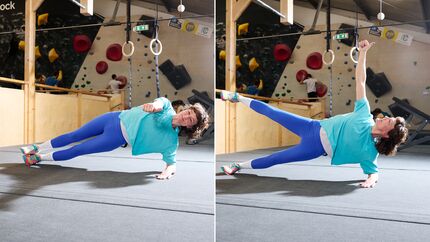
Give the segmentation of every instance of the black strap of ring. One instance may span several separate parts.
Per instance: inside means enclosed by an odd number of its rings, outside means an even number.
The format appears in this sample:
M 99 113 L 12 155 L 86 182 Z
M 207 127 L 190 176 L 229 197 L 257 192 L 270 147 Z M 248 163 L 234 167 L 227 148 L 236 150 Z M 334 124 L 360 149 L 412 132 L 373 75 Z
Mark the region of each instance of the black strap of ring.
M 127 9 L 126 7 L 127 14 L 126 12 L 127 16 L 126 31 L 126 42 L 127 44 L 130 40 L 131 24 L 131 0 L 127 0 Z
M 326 19 L 327 25 L 326 42 L 326 51 L 329 51 L 331 48 L 331 15 L 330 10 L 331 12 L 331 4 L 330 0 L 327 0 L 327 10 Z
M 160 53 L 158 48 L 159 48 L 158 34 L 159 30 L 158 17 L 158 4 L 156 4 L 156 17 L 154 22 L 154 26 L 155 30 L 154 32 L 153 39 L 156 39 L 155 44 L 156 52 L 159 53 Z M 156 85 L 157 97 L 159 98 L 161 95 L 160 85 L 159 76 L 159 54 L 158 54 L 156 55 L 155 56 L 155 61 L 156 79 Z
M 358 14 L 357 3 L 355 6 L 356 17 L 356 21 L 354 30 L 355 42 L 355 46 L 357 49 L 358 51 L 358 42 L 359 38 L 358 29 Z

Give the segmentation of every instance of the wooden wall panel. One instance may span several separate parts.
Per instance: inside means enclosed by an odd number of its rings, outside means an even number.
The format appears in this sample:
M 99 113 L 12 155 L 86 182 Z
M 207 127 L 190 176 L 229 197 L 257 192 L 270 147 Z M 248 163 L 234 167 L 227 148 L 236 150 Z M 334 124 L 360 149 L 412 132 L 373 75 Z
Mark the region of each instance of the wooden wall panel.
M 226 105 L 227 103 L 219 99 L 215 99 L 215 136 L 216 142 L 215 146 L 216 152 L 217 154 L 221 154 L 226 153 Z
M 99 115 L 110 111 L 110 105 L 108 102 L 100 100 L 96 100 L 93 98 L 86 98 L 89 96 L 85 96 L 80 100 L 82 100 L 81 109 L 82 113 L 80 121 L 82 125 L 86 123 Z
M 4 88 L 0 88 L 0 125 L 1 129 L 0 136 L 0 146 L 7 146 L 16 145 L 24 143 L 24 94 L 23 90 L 15 89 Z
M 53 138 L 57 136 L 71 131 L 78 128 L 78 118 L 77 120 L 78 112 L 76 95 L 59 95 L 40 93 L 36 93 L 35 133 L 36 131 L 35 142 L 42 142 Z
M 277 123 L 271 120 L 265 116 L 258 113 L 240 103 L 238 103 L 236 107 L 237 108 L 236 125 L 236 152 L 250 150 L 273 147 L 277 147 L 279 142 L 278 127 Z

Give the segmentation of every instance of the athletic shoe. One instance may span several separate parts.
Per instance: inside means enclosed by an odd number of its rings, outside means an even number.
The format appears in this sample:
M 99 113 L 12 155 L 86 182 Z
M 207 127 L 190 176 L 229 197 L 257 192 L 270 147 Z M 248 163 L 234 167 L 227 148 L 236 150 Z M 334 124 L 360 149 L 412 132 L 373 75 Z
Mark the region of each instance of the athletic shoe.
M 221 167 L 221 169 L 225 174 L 229 175 L 233 175 L 241 169 L 239 165 L 240 164 L 234 163 L 233 163 L 229 165 L 225 165 Z
M 23 147 L 20 148 L 20 151 L 25 155 L 32 155 L 36 154 L 39 150 L 37 146 L 33 144 L 32 145 Z
M 237 92 L 221 91 L 221 95 L 220 95 L 222 100 L 224 101 L 229 100 L 229 101 L 235 103 L 240 101 L 238 100 L 239 94 Z
M 36 154 L 32 155 L 23 155 L 22 157 L 25 163 L 25 165 L 29 167 L 36 164 L 41 161 L 40 155 Z

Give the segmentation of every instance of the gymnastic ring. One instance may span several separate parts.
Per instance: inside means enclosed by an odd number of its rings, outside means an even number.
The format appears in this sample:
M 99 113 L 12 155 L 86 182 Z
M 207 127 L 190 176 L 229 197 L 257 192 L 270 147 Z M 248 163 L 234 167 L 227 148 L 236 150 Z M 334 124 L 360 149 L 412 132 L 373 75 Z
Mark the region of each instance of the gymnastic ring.
M 335 58 L 335 54 L 334 54 L 333 50 L 329 49 L 330 50 L 327 50 L 324 52 L 322 60 L 325 65 L 329 65 L 333 64 Z M 327 53 L 330 53 L 332 57 L 330 61 L 328 62 L 325 61 L 325 57 Z
M 162 52 L 162 45 L 161 41 L 155 38 L 156 39 L 152 39 L 150 43 L 150 50 L 152 53 L 153 54 L 157 56 L 161 54 Z M 154 48 L 152 47 L 155 42 L 157 42 L 158 43 L 160 48 L 158 52 L 156 52 L 152 49 Z
M 127 57 L 129 57 L 133 55 L 135 49 L 134 47 L 134 43 L 130 41 L 126 41 L 122 46 L 122 54 Z M 130 53 L 126 54 L 128 53 L 125 53 L 124 47 L 128 44 L 126 43 L 130 43 L 131 49 Z
M 358 53 L 359 49 L 358 47 L 353 47 L 352 49 L 351 47 L 350 53 L 350 57 L 352 61 L 356 64 L 358 63 L 358 60 L 355 60 L 353 56 L 353 53 L 355 49 Z

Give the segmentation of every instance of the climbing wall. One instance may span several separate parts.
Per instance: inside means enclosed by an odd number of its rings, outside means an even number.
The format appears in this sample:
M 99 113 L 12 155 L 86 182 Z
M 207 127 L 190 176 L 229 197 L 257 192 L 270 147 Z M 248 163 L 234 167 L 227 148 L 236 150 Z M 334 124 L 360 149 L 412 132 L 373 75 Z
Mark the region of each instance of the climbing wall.
M 378 107 L 385 111 L 389 111 L 388 106 L 393 102 L 391 97 L 396 96 L 402 98 L 407 98 L 411 104 L 427 113 L 430 113 L 430 107 L 428 104 L 430 96 L 426 90 L 430 89 L 430 82 L 428 78 L 430 73 L 427 67 L 430 62 L 430 48 L 428 44 L 422 43 L 417 41 L 413 41 L 411 46 L 407 46 L 369 34 L 369 29 L 359 30 L 360 39 L 366 39 L 377 44 L 368 52 L 367 65 L 376 73 L 384 73 L 392 86 L 392 90 L 380 97 L 376 97 L 368 87 L 366 87 L 367 96 L 372 110 Z M 300 85 L 296 79 L 296 73 L 300 70 L 305 70 L 314 77 L 328 86 L 330 78 L 330 73 L 328 67 L 324 66 L 319 70 L 311 70 L 306 65 L 306 60 L 309 54 L 313 52 L 325 53 L 325 35 L 311 35 L 301 36 L 293 52 L 294 54 L 283 72 L 272 97 L 281 98 L 290 98 L 299 99 L 307 97 L 306 89 L 305 85 Z M 332 48 L 335 54 L 335 59 L 333 65 L 333 113 L 334 115 L 353 111 L 355 96 L 355 65 L 351 60 L 349 54 L 351 47 L 335 40 L 332 43 Z M 332 29 L 337 29 L 341 24 L 332 25 Z M 329 108 L 328 97 L 326 95 L 326 107 Z M 318 26 L 317 29 L 324 29 L 326 26 Z
M 160 71 L 159 75 L 160 81 L 161 96 L 167 97 L 171 100 L 182 100 L 186 103 L 188 97 L 193 96 L 192 90 L 195 89 L 201 92 L 207 92 L 210 97 L 213 98 L 213 67 L 214 63 L 213 50 L 213 37 L 209 38 L 204 37 L 175 28 L 169 26 L 168 21 L 159 21 L 160 29 L 159 38 L 163 46 L 163 50 L 159 58 L 160 65 L 169 59 L 174 65 L 184 65 L 192 80 L 191 83 L 178 90 L 177 91 L 164 74 Z M 94 91 L 105 89 L 113 74 L 126 77 L 130 80 L 128 59 L 124 56 L 120 60 L 116 61 L 109 60 L 106 56 L 106 51 L 111 44 L 117 44 L 121 45 L 126 41 L 125 25 L 119 26 L 102 27 L 98 33 L 86 59 L 85 60 L 73 85 L 74 88 Z M 142 103 L 149 102 L 157 97 L 155 73 L 155 57 L 150 51 L 149 46 L 151 39 L 144 35 L 132 32 L 131 39 L 135 46 L 135 51 L 132 57 L 132 106 L 141 105 Z M 105 61 L 108 65 L 108 69 L 102 74 L 97 73 L 96 66 L 99 61 Z M 212 23 L 207 23 L 199 22 L 196 18 L 195 22 L 209 26 L 213 28 Z M 145 15 L 150 16 L 155 16 L 154 12 L 144 11 Z M 141 15 L 131 17 L 133 21 L 139 20 Z M 118 21 L 125 21 L 125 18 L 117 18 Z M 128 90 L 126 87 L 127 102 L 128 104 Z
M 272 35 L 293 33 L 302 31 L 303 27 L 297 24 L 288 26 L 279 23 L 279 17 L 268 10 L 252 2 L 238 20 L 238 27 L 236 53 L 237 57 L 236 88 L 242 92 L 264 96 L 271 96 L 276 86 L 281 74 L 288 62 L 288 58 L 280 61 L 275 59 L 274 53 L 275 45 L 284 44 L 288 46 L 290 50 L 293 50 L 300 36 L 285 36 L 273 38 L 260 39 L 240 40 L 240 38 L 251 38 L 268 35 Z M 225 49 L 225 20 L 221 20 L 217 25 L 217 45 L 216 52 L 217 56 L 216 67 L 216 88 L 225 89 L 225 60 L 220 56 Z M 254 70 L 250 61 L 254 58 L 254 64 L 257 63 L 257 66 Z
M 78 54 L 74 51 L 72 37 L 81 33 L 87 35 L 92 42 L 98 32 L 99 26 L 94 27 L 76 28 L 59 30 L 39 31 L 36 32 L 36 44 L 41 55 L 36 60 L 36 74 L 42 74 L 46 76 L 50 76 L 60 69 L 63 73 L 63 78 L 59 86 L 67 87 L 71 87 L 87 53 L 82 53 Z M 40 15 L 48 13 L 48 18 L 36 27 L 39 29 L 53 28 L 102 23 L 103 19 L 97 16 L 84 16 L 79 13 L 79 7 L 69 1 L 65 1 L 45 0 L 37 11 L 37 19 Z M 1 37 L 0 43 L 4 46 L 9 46 L 7 57 L 3 59 L 5 64 L 0 70 L 0 76 L 12 77 L 23 80 L 24 78 L 24 51 L 17 48 L 20 41 L 24 41 L 24 34 L 18 35 L 6 35 Z M 22 31 L 24 23 L 24 7 L 21 12 L 18 12 L 6 18 L 2 17 L 1 22 L 4 29 L 9 29 L 15 31 Z M 50 60 L 49 56 L 49 52 L 56 53 L 57 59 L 52 54 Z

